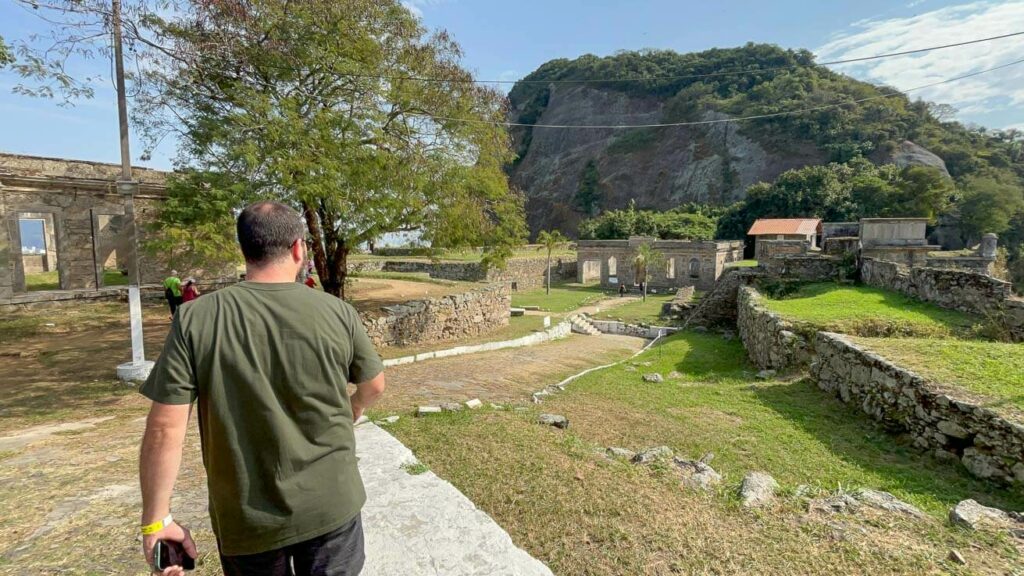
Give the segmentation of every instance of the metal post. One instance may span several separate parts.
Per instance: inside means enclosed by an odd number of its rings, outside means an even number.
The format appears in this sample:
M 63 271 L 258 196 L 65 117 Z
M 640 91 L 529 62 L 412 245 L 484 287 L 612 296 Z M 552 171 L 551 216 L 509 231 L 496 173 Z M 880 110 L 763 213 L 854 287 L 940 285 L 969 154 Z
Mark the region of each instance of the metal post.
M 125 197 L 125 228 L 130 237 L 128 260 L 129 284 L 129 306 L 132 348 L 132 362 L 117 366 L 117 376 L 124 381 L 136 381 L 145 379 L 154 364 L 145 360 L 140 290 L 140 275 L 137 245 L 138 239 L 134 203 L 134 197 L 139 188 L 138 182 L 133 179 L 132 174 L 129 140 L 129 130 L 123 60 L 121 17 L 121 0 L 112 0 L 112 25 L 120 141 L 121 175 L 117 183 L 118 192 Z

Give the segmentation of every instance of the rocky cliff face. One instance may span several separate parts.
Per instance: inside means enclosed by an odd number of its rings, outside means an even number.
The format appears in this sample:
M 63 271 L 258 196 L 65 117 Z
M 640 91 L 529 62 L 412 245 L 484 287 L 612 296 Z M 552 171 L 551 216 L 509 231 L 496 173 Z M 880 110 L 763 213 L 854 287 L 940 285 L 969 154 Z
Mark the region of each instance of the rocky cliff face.
M 785 170 L 827 162 L 828 156 L 811 142 L 777 141 L 761 138 L 752 124 L 720 123 L 694 126 L 630 129 L 594 128 L 568 129 L 538 128 L 514 130 L 513 134 L 522 156 L 510 170 L 511 182 L 527 194 L 527 214 L 532 233 L 555 227 L 574 235 L 580 220 L 587 217 L 573 202 L 586 164 L 593 159 L 599 172 L 600 210 L 625 208 L 633 198 L 638 208 L 668 209 L 690 201 L 724 206 L 742 198 L 747 187 L 759 181 L 772 181 Z M 547 103 L 535 123 L 547 125 L 618 125 L 656 124 L 664 122 L 664 99 L 633 96 L 622 92 L 569 84 L 551 86 Z M 879 156 L 874 161 L 935 165 L 943 160 L 909 141 Z M 513 102 L 510 117 L 518 119 L 525 104 Z M 723 113 L 705 112 L 701 120 L 728 118 Z

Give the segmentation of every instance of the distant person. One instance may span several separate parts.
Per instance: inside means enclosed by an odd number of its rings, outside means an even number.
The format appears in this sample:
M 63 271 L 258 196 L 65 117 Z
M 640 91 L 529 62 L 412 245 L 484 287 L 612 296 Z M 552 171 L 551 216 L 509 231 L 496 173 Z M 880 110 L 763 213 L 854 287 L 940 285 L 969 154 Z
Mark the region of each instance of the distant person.
M 384 367 L 355 310 L 348 303 L 321 291 L 308 290 L 296 280 L 305 265 L 304 225 L 298 212 L 278 202 L 262 202 L 245 207 L 237 219 L 237 236 L 246 262 L 247 280 L 198 299 L 176 315 L 157 364 L 140 391 L 152 401 L 140 452 L 143 552 L 150 564 L 156 540 L 180 542 L 186 553 L 195 558 L 199 554 L 188 530 L 174 522 L 170 508 L 192 402 L 198 402 L 198 422 L 209 493 L 209 512 L 225 576 L 359 575 L 365 559 L 361 512 L 366 497 L 356 460 L 354 423 L 385 390 Z M 184 575 L 180 569 L 172 568 L 164 574 Z M 349 396 L 346 385 L 355 384 L 356 391 Z
M 626 293 L 626 289 L 624 285 L 620 283 L 618 291 L 620 298 L 623 297 Z
M 182 282 L 178 275 L 178 270 L 172 270 L 169 277 L 164 280 L 163 285 L 165 289 L 165 298 L 167 299 L 170 310 L 171 317 L 173 317 L 177 309 L 182 303 Z
M 196 282 L 194 278 L 188 278 L 185 282 L 184 286 L 182 289 L 182 303 L 187 303 L 198 298 L 200 295 Z

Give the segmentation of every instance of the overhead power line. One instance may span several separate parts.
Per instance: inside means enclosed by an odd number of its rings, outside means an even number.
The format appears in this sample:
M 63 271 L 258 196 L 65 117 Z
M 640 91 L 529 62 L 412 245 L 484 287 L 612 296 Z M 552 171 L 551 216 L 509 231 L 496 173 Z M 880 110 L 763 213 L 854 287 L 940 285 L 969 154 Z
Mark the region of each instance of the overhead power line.
M 350 73 L 338 74 L 344 76 L 364 78 L 375 78 L 391 81 L 412 81 L 446 83 L 509 84 L 573 84 L 660 81 L 671 81 L 737 75 L 813 66 L 817 65 L 824 66 L 847 64 L 908 55 L 975 44 L 1024 35 L 1024 31 L 949 44 L 870 56 L 804 64 L 792 64 L 737 70 L 675 76 L 641 76 L 617 78 L 559 79 L 544 80 L 540 79 L 501 80 L 453 79 L 398 75 L 394 76 Z
M 416 114 L 438 121 L 450 121 L 480 123 L 510 127 L 553 128 L 551 129 L 622 129 L 691 126 L 738 122 L 805 113 L 835 108 L 853 104 L 905 95 L 911 92 L 958 81 L 1024 63 L 1024 59 L 1020 59 L 1011 62 L 971 73 L 923 85 L 900 91 L 836 103 L 794 110 L 741 117 L 698 121 L 666 123 L 623 125 L 571 125 L 533 124 L 514 122 L 506 122 L 437 116 L 426 114 Z

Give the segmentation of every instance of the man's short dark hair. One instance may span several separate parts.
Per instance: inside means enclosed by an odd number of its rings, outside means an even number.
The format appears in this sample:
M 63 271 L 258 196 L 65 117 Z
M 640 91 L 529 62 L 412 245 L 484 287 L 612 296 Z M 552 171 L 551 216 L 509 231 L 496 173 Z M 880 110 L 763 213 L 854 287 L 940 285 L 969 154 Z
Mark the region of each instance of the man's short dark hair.
M 298 212 L 280 202 L 264 201 L 249 205 L 240 214 L 237 221 L 237 236 L 246 262 L 257 265 L 266 264 L 278 259 L 287 254 L 295 241 L 304 238 L 305 232 L 303 223 Z

